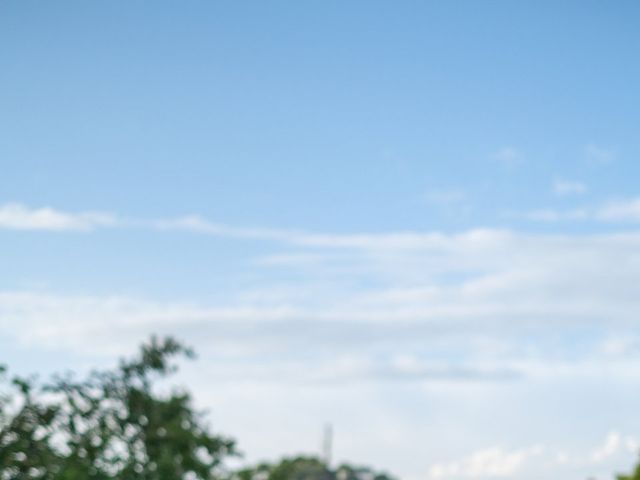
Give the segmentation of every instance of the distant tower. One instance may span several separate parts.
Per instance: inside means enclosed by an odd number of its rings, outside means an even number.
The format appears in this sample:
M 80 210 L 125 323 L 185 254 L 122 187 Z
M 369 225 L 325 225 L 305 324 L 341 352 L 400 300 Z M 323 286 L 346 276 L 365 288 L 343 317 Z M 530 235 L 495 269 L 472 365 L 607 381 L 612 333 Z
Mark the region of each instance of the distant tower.
M 323 454 L 323 458 L 325 465 L 329 468 L 331 464 L 332 456 L 332 443 L 333 431 L 332 426 L 329 422 L 324 426 L 322 448 Z

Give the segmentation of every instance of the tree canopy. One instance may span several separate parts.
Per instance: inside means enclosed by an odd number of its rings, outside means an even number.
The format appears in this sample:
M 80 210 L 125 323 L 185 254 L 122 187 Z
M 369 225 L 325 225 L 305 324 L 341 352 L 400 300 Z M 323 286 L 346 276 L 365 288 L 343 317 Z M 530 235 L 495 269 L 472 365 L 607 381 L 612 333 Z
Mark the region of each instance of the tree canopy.
M 175 370 L 174 358 L 178 356 L 193 357 L 192 351 L 171 338 L 160 340 L 154 339 L 142 346 L 138 356 L 111 370 L 93 372 L 79 381 L 72 375 L 60 376 L 42 384 L 33 379 L 9 377 L 5 367 L 0 372 L 3 381 L 0 396 L 0 480 L 24 479 L 75 480 L 82 479 L 207 480 L 221 477 L 223 459 L 236 453 L 234 440 L 210 433 L 202 415 L 194 410 L 190 393 L 178 390 L 162 395 L 153 388 L 155 383 Z
M 299 456 L 297 457 L 285 458 L 279 462 L 273 464 L 269 463 L 261 463 L 256 466 L 238 471 L 235 476 L 237 480 L 394 480 L 384 472 L 377 472 L 368 467 L 359 467 L 345 464 L 332 468 L 316 457 Z

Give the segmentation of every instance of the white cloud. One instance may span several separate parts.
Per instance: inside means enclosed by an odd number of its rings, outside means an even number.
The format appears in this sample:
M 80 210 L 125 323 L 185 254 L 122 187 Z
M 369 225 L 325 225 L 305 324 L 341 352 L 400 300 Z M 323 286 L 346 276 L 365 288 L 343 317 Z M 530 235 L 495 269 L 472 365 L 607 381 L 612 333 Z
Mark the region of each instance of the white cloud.
M 531 447 L 511 450 L 498 447 L 485 448 L 453 461 L 433 464 L 429 468 L 426 475 L 429 480 L 437 480 L 463 478 L 488 479 L 501 478 L 556 478 L 569 476 L 579 471 L 583 477 L 595 478 L 594 473 L 606 472 L 608 479 L 621 464 L 626 470 L 633 459 L 629 454 L 636 454 L 638 443 L 635 437 L 611 430 L 605 437 L 602 443 L 594 448 L 587 447 L 581 451 L 574 451 L 570 456 L 564 447 L 559 449 L 547 446 L 535 445 Z
M 527 449 L 508 451 L 500 447 L 494 447 L 478 451 L 458 461 L 432 465 L 429 470 L 427 477 L 431 480 L 435 480 L 451 478 L 472 478 L 476 479 L 513 477 L 524 467 L 526 462 L 532 458 L 541 454 L 543 450 L 539 445 Z
M 27 230 L 70 231 L 89 231 L 102 226 L 113 226 L 116 222 L 115 216 L 109 214 L 96 212 L 70 213 L 57 210 L 47 207 L 33 209 L 18 203 L 10 203 L 0 206 L 0 229 Z
M 622 446 L 622 436 L 620 433 L 613 431 L 608 434 L 603 444 L 594 450 L 591 455 L 591 460 L 594 462 L 601 462 L 615 454 Z
M 579 208 L 577 209 L 566 210 L 544 209 L 534 210 L 525 214 L 524 217 L 530 220 L 550 223 L 555 222 L 585 220 L 589 219 L 590 213 L 585 209 Z
M 549 222 L 574 221 L 591 221 L 613 223 L 635 223 L 640 221 L 640 198 L 611 200 L 596 206 L 584 207 L 569 209 L 558 209 L 550 208 L 533 210 L 516 216 L 534 221 Z
M 618 200 L 609 202 L 597 209 L 595 213 L 595 218 L 605 221 L 630 221 L 635 222 L 640 221 L 640 198 L 632 198 L 634 199 Z
M 640 449 L 640 443 L 639 443 L 637 438 L 633 436 L 630 435 L 625 437 L 625 445 L 628 451 L 628 452 L 632 453 L 636 455 L 639 453 Z
M 582 182 L 559 179 L 555 179 L 553 183 L 553 190 L 555 194 L 559 196 L 563 196 L 578 195 L 586 193 L 587 189 L 586 185 Z

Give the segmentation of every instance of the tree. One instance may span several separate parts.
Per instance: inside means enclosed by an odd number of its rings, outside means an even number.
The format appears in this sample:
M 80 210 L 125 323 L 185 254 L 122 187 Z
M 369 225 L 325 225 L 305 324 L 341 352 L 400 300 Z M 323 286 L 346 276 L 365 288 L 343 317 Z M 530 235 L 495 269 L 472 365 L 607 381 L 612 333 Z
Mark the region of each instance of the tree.
M 193 357 L 193 352 L 172 338 L 160 340 L 152 338 L 150 342 L 142 346 L 138 357 L 121 363 L 117 368 L 105 371 L 95 371 L 79 382 L 71 375 L 55 378 L 47 383 L 39 384 L 33 379 L 7 378 L 6 369 L 1 369 L 5 387 L 0 394 L 0 480 L 26 479 L 65 480 L 90 479 L 95 480 L 120 479 L 167 480 L 210 480 L 223 476 L 223 459 L 236 453 L 234 440 L 210 433 L 201 413 L 194 411 L 189 393 L 175 389 L 164 396 L 154 389 L 155 383 L 175 371 L 173 360 L 176 356 Z
M 9 381 L 7 377 L 5 367 L 0 366 L 0 380 L 6 385 L 4 389 L 0 391 L 0 479 L 5 480 L 10 480 L 22 478 L 54 478 L 46 476 L 46 470 L 57 463 L 59 456 L 52 447 L 53 430 L 52 426 L 60 411 L 57 405 L 42 405 L 34 398 L 32 381 L 15 377 Z
M 383 472 L 377 472 L 368 467 L 356 467 L 344 463 L 333 470 L 322 461 L 314 457 L 304 456 L 299 457 L 285 458 L 276 464 L 262 463 L 254 467 L 243 469 L 236 473 L 236 480 L 395 480 Z

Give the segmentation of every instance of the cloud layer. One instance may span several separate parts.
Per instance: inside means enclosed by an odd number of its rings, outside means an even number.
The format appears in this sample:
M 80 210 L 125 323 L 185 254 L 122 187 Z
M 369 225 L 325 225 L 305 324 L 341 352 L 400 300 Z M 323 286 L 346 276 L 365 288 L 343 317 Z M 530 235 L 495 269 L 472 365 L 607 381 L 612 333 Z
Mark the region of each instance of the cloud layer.
M 578 444 L 577 453 L 561 444 L 538 446 L 537 441 L 553 432 L 575 408 L 602 411 L 596 400 L 576 404 L 576 397 L 596 398 L 602 381 L 615 382 L 614 395 L 640 379 L 640 335 L 637 330 L 640 302 L 635 285 L 640 275 L 640 233 L 578 234 L 536 234 L 485 228 L 447 234 L 440 232 L 405 232 L 337 234 L 224 226 L 196 216 L 165 220 L 129 220 L 114 215 L 66 213 L 50 209 L 30 209 L 16 205 L 2 207 L 3 228 L 81 231 L 113 227 L 140 228 L 160 234 L 168 230 L 232 240 L 263 243 L 265 247 L 245 260 L 252 270 L 252 280 L 223 300 L 193 301 L 8 288 L 0 289 L 0 337 L 22 350 L 71 354 L 100 362 L 131 351 L 141 339 L 152 333 L 176 335 L 194 345 L 202 357 L 196 369 L 185 372 L 205 405 L 225 414 L 214 418 L 221 429 L 237 433 L 248 450 L 279 455 L 284 447 L 296 451 L 303 433 L 328 417 L 344 428 L 341 438 L 345 457 L 365 461 L 375 455 L 382 464 L 415 479 L 478 478 L 550 478 L 561 471 L 577 477 L 631 463 L 634 437 L 615 432 L 597 447 Z M 271 451 L 259 432 L 282 430 L 278 451 Z M 508 422 L 498 427 L 505 414 L 521 419 L 531 433 L 523 436 Z M 388 454 L 410 445 L 410 458 Z M 532 396 L 545 403 L 536 414 Z M 423 448 L 433 454 L 427 462 L 420 453 Z M 550 423 L 545 434 L 539 430 L 541 423 Z M 261 411 L 270 411 L 274 420 L 264 418 Z M 263 408 L 251 411 L 259 397 Z M 447 445 L 447 436 L 457 439 L 455 445 Z M 563 387 L 567 400 L 557 397 Z

